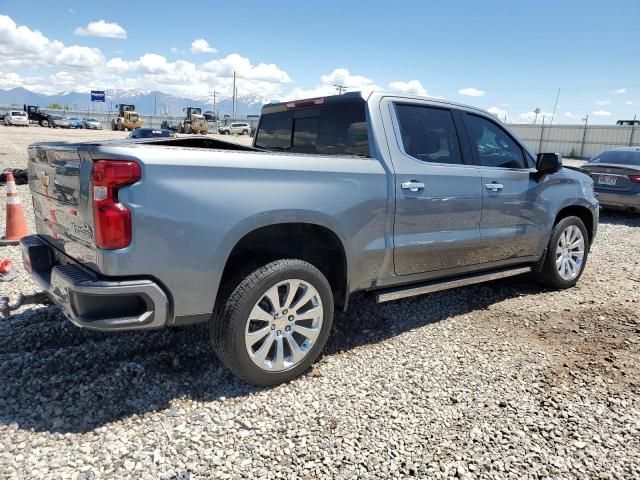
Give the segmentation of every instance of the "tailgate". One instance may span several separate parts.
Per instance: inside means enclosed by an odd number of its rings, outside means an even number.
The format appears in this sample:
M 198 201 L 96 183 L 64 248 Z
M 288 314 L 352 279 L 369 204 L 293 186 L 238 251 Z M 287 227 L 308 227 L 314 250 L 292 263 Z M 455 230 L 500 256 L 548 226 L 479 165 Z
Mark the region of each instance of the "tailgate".
M 28 151 L 29 159 L 28 163 L 29 183 L 32 194 L 36 228 L 37 233 L 57 248 L 78 261 L 85 263 L 90 267 L 95 267 L 95 246 L 93 242 L 92 214 L 89 193 L 91 178 L 92 160 L 82 146 L 66 144 L 47 143 L 31 145 Z

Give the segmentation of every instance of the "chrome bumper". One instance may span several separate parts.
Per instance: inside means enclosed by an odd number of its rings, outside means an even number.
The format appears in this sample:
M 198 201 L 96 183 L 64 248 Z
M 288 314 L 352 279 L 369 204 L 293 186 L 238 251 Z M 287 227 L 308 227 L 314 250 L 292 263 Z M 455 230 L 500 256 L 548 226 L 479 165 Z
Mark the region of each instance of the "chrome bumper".
M 166 295 L 159 285 L 150 280 L 115 280 L 101 278 L 93 272 L 55 249 L 37 235 L 31 235 L 21 240 L 24 267 L 32 276 L 49 297 L 75 325 L 93 330 L 108 331 L 148 329 L 164 327 L 167 323 L 169 312 L 169 303 Z

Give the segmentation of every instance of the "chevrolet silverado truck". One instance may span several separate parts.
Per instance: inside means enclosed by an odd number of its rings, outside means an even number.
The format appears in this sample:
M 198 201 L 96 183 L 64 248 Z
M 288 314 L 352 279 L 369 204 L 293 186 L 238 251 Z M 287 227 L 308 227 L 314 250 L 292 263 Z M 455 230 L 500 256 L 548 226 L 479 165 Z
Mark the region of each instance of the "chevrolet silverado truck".
M 352 292 L 371 291 L 379 302 L 523 274 L 530 274 L 548 287 L 562 289 L 574 286 L 583 272 L 598 225 L 598 206 L 591 177 L 563 166 L 559 154 L 535 154 L 494 117 L 477 108 L 435 99 L 373 92 L 357 93 L 264 105 L 252 147 L 206 138 L 188 138 L 36 144 L 29 147 L 28 169 L 38 234 L 22 239 L 24 266 L 76 326 L 105 331 L 163 328 L 208 321 L 211 344 L 222 363 L 243 380 L 258 385 L 275 385 L 299 376 L 318 358 L 330 333 L 335 309 L 346 309 Z

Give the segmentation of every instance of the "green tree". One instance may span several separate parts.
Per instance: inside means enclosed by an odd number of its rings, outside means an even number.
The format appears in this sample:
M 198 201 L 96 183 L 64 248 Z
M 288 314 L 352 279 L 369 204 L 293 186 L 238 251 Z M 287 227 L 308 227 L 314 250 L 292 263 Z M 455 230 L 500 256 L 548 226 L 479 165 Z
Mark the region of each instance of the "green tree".
M 52 109 L 60 109 L 62 108 L 60 104 L 58 103 L 50 103 L 47 108 Z

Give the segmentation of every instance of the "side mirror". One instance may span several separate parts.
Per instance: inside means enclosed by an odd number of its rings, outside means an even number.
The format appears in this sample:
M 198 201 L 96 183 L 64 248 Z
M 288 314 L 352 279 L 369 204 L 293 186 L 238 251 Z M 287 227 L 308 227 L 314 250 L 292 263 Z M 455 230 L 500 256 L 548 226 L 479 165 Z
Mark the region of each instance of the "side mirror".
M 560 170 L 563 166 L 562 155 L 558 153 L 538 153 L 536 163 L 536 168 L 539 173 L 554 173 Z

